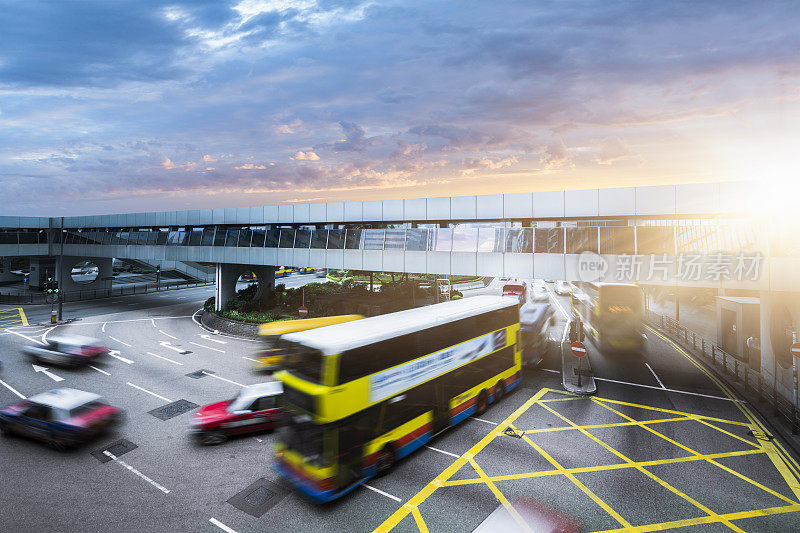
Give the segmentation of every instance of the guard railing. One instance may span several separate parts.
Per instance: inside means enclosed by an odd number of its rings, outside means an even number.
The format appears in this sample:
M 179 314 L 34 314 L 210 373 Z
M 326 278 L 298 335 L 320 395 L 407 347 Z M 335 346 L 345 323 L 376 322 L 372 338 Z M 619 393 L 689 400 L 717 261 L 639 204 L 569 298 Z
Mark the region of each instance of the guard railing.
M 213 285 L 214 281 L 169 281 L 157 283 L 143 283 L 124 285 L 107 289 L 90 289 L 64 292 L 62 296 L 65 303 L 70 302 L 95 299 L 156 292 L 178 289 Z M 39 304 L 58 303 L 48 301 L 47 294 L 35 292 L 14 294 L 0 294 L 0 303 L 7 304 Z

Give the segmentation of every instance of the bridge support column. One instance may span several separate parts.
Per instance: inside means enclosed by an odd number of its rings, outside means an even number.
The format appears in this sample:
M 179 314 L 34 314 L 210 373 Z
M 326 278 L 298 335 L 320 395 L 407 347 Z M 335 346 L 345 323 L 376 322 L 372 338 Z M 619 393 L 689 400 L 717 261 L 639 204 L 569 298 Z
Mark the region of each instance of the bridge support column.
M 228 300 L 236 295 L 236 285 L 239 278 L 244 272 L 253 272 L 258 280 L 258 289 L 255 298 L 261 302 L 261 307 L 269 308 L 271 294 L 275 284 L 275 266 L 220 263 L 216 265 L 215 311 L 223 311 Z
M 96 291 L 97 297 L 107 296 L 106 292 L 111 290 L 112 285 L 113 265 L 113 258 L 75 257 L 66 256 L 55 258 L 55 280 L 60 282 L 59 288 L 66 300 L 70 300 L 70 293 L 84 292 L 89 291 Z M 84 261 L 90 261 L 98 267 L 97 275 L 93 280 L 84 282 L 74 280 L 72 276 L 72 269 Z M 89 276 L 88 275 L 75 274 L 78 276 Z M 60 273 L 63 267 L 63 275 Z

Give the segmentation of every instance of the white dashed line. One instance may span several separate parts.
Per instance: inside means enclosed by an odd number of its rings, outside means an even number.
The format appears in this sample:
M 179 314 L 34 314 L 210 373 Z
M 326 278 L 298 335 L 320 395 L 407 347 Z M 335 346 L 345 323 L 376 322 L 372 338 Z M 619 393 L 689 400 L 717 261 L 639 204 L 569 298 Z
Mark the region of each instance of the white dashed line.
M 34 342 L 41 345 L 45 345 L 45 343 L 37 339 L 32 338 L 12 330 L 6 329 L 5 331 L 21 337 L 32 342 Z
M 153 318 L 150 319 L 152 325 L 154 328 L 157 327 Z
M 381 490 L 366 484 L 363 484 L 363 486 L 373 491 L 389 498 L 396 501 L 397 502 L 401 502 L 402 500 L 401 499 L 397 497 L 387 493 Z
M 236 531 L 222 523 L 213 517 L 209 519 L 209 523 L 210 522 L 221 529 L 227 533 L 237 533 Z
M 147 390 L 130 382 L 126 382 L 126 384 L 132 387 L 142 391 L 156 397 L 161 399 L 167 402 L 172 403 L 172 400 Z
M 110 373 L 91 365 L 87 365 L 91 368 L 105 375 L 110 376 Z
M 105 327 L 106 329 L 107 322 L 103 322 L 101 329 L 102 332 L 105 332 Z
M 460 456 L 456 454 L 449 452 L 436 448 L 429 446 L 424 446 L 427 448 L 440 453 L 457 458 L 461 457 Z
M 147 354 L 155 357 L 172 363 L 178 365 L 183 366 L 183 363 L 158 355 L 151 352 L 146 352 Z
M 551 369 L 545 368 L 541 368 L 540 370 L 553 373 L 557 373 L 560 374 L 561 372 L 562 371 Z
M 648 363 L 645 363 L 645 365 L 650 371 L 662 389 L 666 389 L 666 388 L 661 381 L 652 368 Z
M 112 336 L 109 336 L 109 338 L 115 341 L 128 347 L 131 347 L 132 345 L 118 339 Z
M 242 358 L 256 363 L 260 363 L 261 362 L 255 359 L 249 358 L 251 357 L 242 356 Z
M 106 450 L 102 452 L 107 456 L 114 461 L 127 469 L 156 488 L 163 492 L 165 494 L 169 494 L 170 491 L 137 470 L 123 461 L 118 459 L 117 457 Z
M 22 394 L 12 387 L 6 383 L 4 381 L 0 380 L 0 384 L 7 388 L 9 390 L 16 395 L 22 399 L 26 399 L 26 396 Z
M 190 341 L 190 344 L 204 348 L 221 353 L 225 353 L 225 351 L 215 348 L 207 346 Z
M 469 417 L 472 419 L 483 422 L 489 424 L 494 425 L 498 425 L 497 423 L 493 422 L 483 419 L 476 417 Z
M 247 387 L 246 386 L 237 382 L 224 378 L 208 372 L 203 371 L 202 373 L 207 376 L 208 376 L 239 386 L 243 388 Z
M 159 329 L 158 331 L 166 336 L 167 336 L 173 339 L 177 340 L 178 338 Z
M 729 401 L 741 401 L 739 400 L 733 400 L 729 398 L 705 394 L 693 392 L 665 388 L 641 384 L 622 381 L 606 378 L 593 377 L 596 380 L 639 387 L 663 391 L 697 396 Z

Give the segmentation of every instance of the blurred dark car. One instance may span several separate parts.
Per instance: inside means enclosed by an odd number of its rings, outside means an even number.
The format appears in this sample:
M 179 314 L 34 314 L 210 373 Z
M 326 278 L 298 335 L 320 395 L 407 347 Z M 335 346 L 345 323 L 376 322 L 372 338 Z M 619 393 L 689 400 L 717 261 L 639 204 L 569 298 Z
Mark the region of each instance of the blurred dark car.
M 121 421 L 122 411 L 103 402 L 99 395 L 71 388 L 60 388 L 36 395 L 11 405 L 0 411 L 0 430 L 5 436 L 14 433 L 43 441 L 52 447 L 58 449 L 76 445 L 91 439 Z
M 520 339 L 522 346 L 522 354 L 523 364 L 533 366 L 538 365 L 549 352 L 551 348 L 551 341 L 549 335 L 549 327 L 555 323 L 555 319 L 553 309 L 549 302 L 534 302 L 524 304 L 520 310 Z
M 24 353 L 35 360 L 63 366 L 78 366 L 92 363 L 108 354 L 110 349 L 98 344 L 97 340 L 86 337 L 72 335 L 49 338 L 46 345 L 38 346 L 28 346 L 23 349 Z
M 268 382 L 245 387 L 236 398 L 207 405 L 199 408 L 193 413 L 190 425 L 190 434 L 201 443 L 207 445 L 219 444 L 227 440 L 229 436 L 273 429 L 280 421 L 283 415 L 283 409 L 277 405 L 276 399 L 282 394 L 282 382 Z

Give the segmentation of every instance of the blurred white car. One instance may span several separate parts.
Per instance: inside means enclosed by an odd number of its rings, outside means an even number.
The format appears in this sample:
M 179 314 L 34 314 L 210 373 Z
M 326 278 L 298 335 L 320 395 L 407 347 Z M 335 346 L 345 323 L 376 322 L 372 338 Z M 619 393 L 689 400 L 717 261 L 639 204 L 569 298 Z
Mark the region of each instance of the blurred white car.
M 569 295 L 571 292 L 571 284 L 564 280 L 557 280 L 555 286 L 554 290 L 556 294 L 561 295 Z
M 108 348 L 98 344 L 97 339 L 74 335 L 62 335 L 64 336 L 48 338 L 47 345 L 26 346 L 23 351 L 26 355 L 38 361 L 59 365 L 70 366 L 77 366 L 91 363 L 103 357 L 109 352 Z

